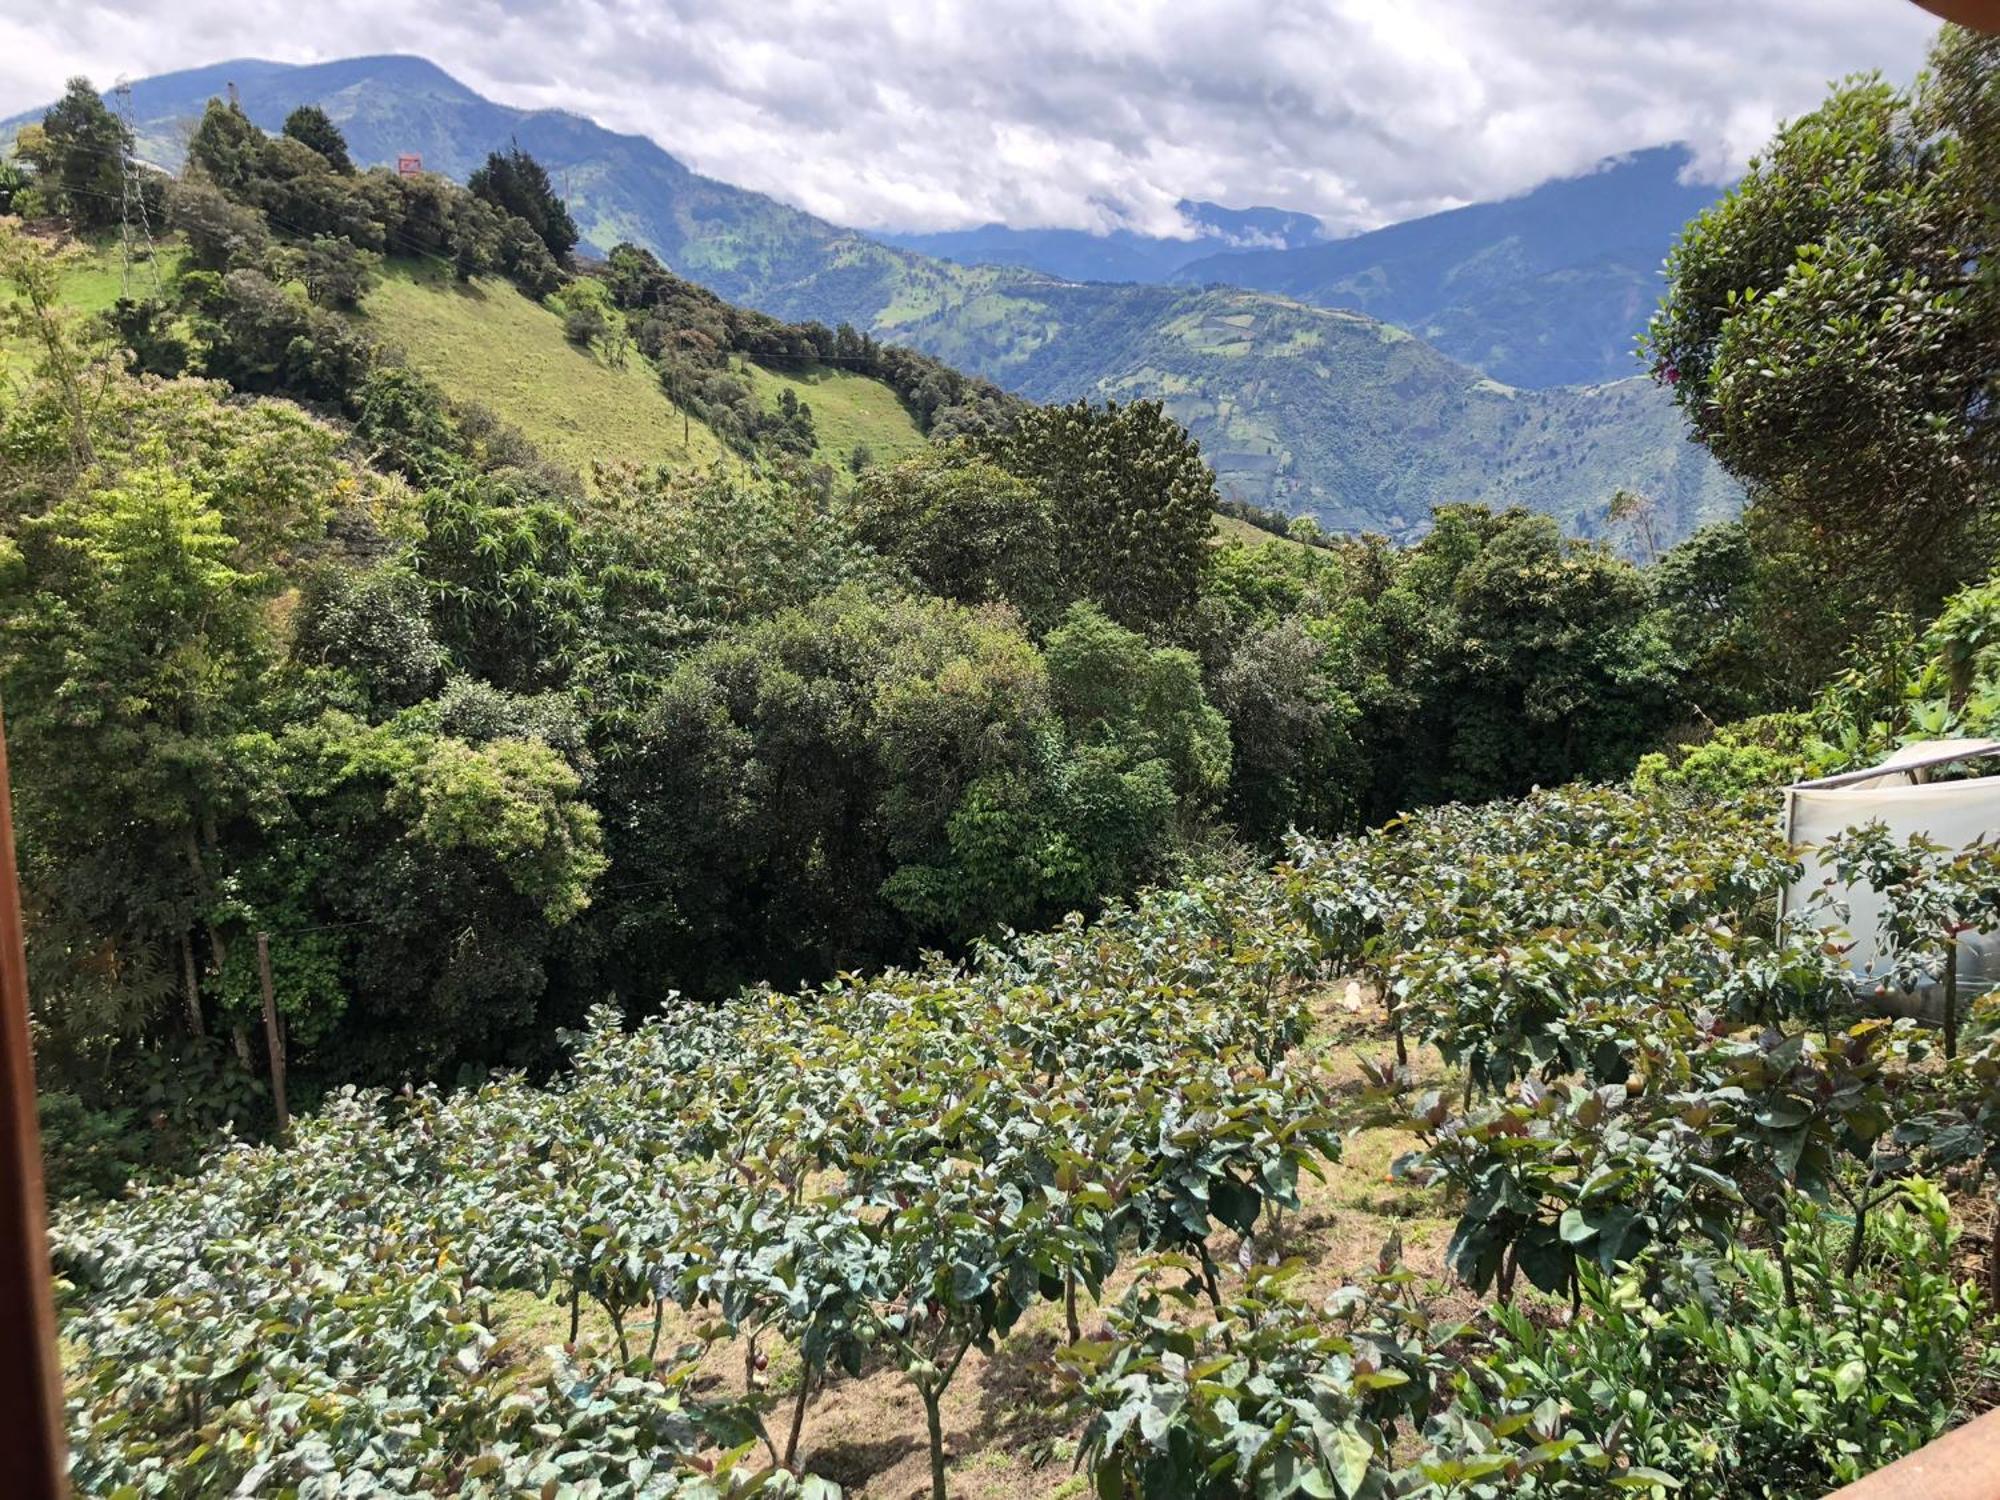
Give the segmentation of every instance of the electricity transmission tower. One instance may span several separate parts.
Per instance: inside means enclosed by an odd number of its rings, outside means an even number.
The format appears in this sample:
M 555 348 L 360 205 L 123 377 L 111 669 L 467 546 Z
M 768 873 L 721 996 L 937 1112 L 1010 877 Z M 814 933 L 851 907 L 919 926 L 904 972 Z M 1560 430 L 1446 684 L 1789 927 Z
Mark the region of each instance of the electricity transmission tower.
M 145 262 L 156 295 L 163 295 L 143 183 L 139 180 L 137 163 L 130 143 L 135 140 L 129 80 L 120 76 L 113 91 L 117 115 L 123 127 L 125 144 L 121 145 L 119 164 L 121 202 L 120 215 L 121 252 L 121 295 L 129 297 L 136 237 L 143 240 Z

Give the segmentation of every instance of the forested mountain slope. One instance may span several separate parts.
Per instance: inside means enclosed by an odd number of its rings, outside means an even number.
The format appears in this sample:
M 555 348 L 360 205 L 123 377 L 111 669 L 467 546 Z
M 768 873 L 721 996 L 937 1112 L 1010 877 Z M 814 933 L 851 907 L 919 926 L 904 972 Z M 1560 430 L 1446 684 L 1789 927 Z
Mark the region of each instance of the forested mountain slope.
M 1218 466 L 1227 494 L 1316 516 L 1327 527 L 1409 534 L 1434 502 L 1527 503 L 1587 532 L 1618 487 L 1650 494 L 1661 504 L 1665 538 L 1740 504 L 1739 492 L 1705 453 L 1687 443 L 1665 394 L 1634 382 L 1599 391 L 1560 390 L 1519 398 L 1398 329 L 1264 294 L 1073 282 L 1020 268 L 966 267 L 882 244 L 761 195 L 701 177 L 645 139 L 615 134 L 566 112 L 513 110 L 485 100 L 421 58 L 375 57 L 302 67 L 238 61 L 134 83 L 132 100 L 144 151 L 171 162 L 205 101 L 235 82 L 247 115 L 272 128 L 299 102 L 319 102 L 340 125 L 358 163 L 380 163 L 417 151 L 428 167 L 459 177 L 511 139 L 548 166 L 588 243 L 603 251 L 628 239 L 724 297 L 783 318 L 841 322 L 917 347 L 1037 399 L 1143 394 L 1168 399 Z
M 1296 247 L 1219 254 L 1183 265 L 1173 279 L 1194 284 L 1225 284 L 1277 292 L 1322 306 L 1357 309 L 1406 327 L 1453 357 L 1511 384 L 1538 386 L 1615 380 L 1634 373 L 1633 341 L 1660 296 L 1662 259 L 1684 223 L 1717 197 L 1713 185 L 1681 180 L 1690 158 L 1682 147 L 1660 147 L 1605 162 L 1588 174 L 1549 183 L 1505 201 L 1475 204 L 1340 240 Z
M 1627 487 L 1655 499 L 1664 533 L 1679 536 L 1737 511 L 1741 494 L 1719 467 L 1683 439 L 1679 414 L 1642 378 L 1589 387 L 1520 391 L 1486 379 L 1399 328 L 1359 314 L 1226 287 L 1086 286 L 1045 280 L 1001 285 L 971 303 L 907 324 L 897 335 L 962 367 L 985 370 L 1034 400 L 1156 397 L 1198 437 L 1227 494 L 1318 519 L 1328 529 L 1410 537 L 1428 525 L 1430 506 L 1461 501 L 1544 510 L 1583 536 L 1601 534 L 1613 493 Z

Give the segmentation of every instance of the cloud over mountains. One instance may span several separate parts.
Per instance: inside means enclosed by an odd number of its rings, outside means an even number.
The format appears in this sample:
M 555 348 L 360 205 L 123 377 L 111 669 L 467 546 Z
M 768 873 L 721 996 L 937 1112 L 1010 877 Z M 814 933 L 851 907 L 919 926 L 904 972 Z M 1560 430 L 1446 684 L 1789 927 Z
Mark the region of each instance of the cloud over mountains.
M 60 5 L 0 0 L 0 116 L 48 100 L 75 71 L 100 83 L 249 54 L 297 62 L 388 50 L 426 55 L 489 96 L 523 107 L 559 106 L 652 138 L 697 169 L 858 227 L 951 228 L 985 223 L 1176 232 L 1181 198 L 1267 204 L 1316 214 L 1340 232 L 1521 191 L 1617 152 L 1684 139 L 1713 178 L 1731 176 L 1781 117 L 1813 106 L 1831 77 L 1878 67 L 1900 81 L 1913 73 L 1934 22 L 1913 5 L 1878 0 L 1507 0 L 878 0 L 877 4 L 820 0 L 476 0 L 448 7 L 387 0 L 303 7 L 290 0 L 98 0 Z

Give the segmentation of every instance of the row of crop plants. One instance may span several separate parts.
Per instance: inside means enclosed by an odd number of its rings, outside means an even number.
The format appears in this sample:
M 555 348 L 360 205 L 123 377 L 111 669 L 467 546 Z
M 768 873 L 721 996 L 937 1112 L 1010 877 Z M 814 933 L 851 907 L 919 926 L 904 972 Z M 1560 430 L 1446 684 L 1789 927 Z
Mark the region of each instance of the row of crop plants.
M 832 1492 L 799 1451 L 808 1410 L 840 1372 L 894 1366 L 925 1413 L 935 1496 L 949 1493 L 940 1405 L 972 1349 L 990 1349 L 1038 1302 L 1060 1304 L 1069 1342 L 1057 1357 L 1100 1496 L 1319 1495 L 1809 1494 L 1926 1441 L 1981 1396 L 1989 1301 L 1962 1269 L 1954 1204 L 2000 1148 L 1999 1054 L 1976 1022 L 1948 1060 L 1911 1024 L 1851 1018 L 1836 955 L 1812 931 L 1774 928 L 1774 894 L 1795 868 L 1761 808 L 1696 809 L 1611 791 L 1569 791 L 1413 817 L 1361 838 L 1295 845 L 1279 872 L 1213 879 L 929 969 L 665 1012 L 629 1030 L 605 1013 L 561 1086 L 340 1097 L 279 1148 L 231 1148 L 195 1176 L 58 1222 L 78 1485 L 88 1494 L 687 1496 Z M 1326 1303 L 1304 1297 L 1271 1229 L 1352 1125 L 1386 1120 L 1412 1132 L 1402 1176 L 1453 1184 L 1460 1216 L 1449 1263 L 1494 1305 L 1472 1324 L 1439 1326 L 1395 1252 Z M 1315 986 L 1336 971 L 1363 975 L 1391 999 L 1397 1049 L 1436 1046 L 1463 1085 L 1425 1092 L 1386 1054 L 1361 1095 L 1334 1090 L 1303 1048 Z M 1984 866 L 1857 837 L 1847 858 L 1899 862 L 1911 964 L 1978 924 Z M 572 1343 L 527 1370 L 494 1338 L 494 1299 L 523 1291 L 569 1309 Z M 662 1339 L 670 1324 L 739 1346 L 746 1379 L 720 1392 L 694 1378 L 702 1349 Z M 753 1372 L 780 1341 L 799 1358 L 796 1388 L 774 1393 Z M 612 1330 L 602 1354 L 573 1342 L 587 1307 Z M 1121 1268 L 1128 1290 L 1083 1317 Z

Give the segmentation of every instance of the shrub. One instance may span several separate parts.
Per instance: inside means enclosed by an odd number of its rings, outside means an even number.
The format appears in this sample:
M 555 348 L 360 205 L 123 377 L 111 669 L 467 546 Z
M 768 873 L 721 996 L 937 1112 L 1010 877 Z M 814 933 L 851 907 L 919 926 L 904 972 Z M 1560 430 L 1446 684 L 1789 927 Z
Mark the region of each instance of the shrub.
M 1470 1413 L 1494 1422 L 1554 1402 L 1619 1462 L 1704 1484 L 1700 1492 L 1720 1500 L 1778 1500 L 1829 1492 L 1933 1440 L 1962 1417 L 1965 1394 L 2000 1367 L 1981 1339 L 1987 1309 L 1981 1292 L 1953 1275 L 1955 1235 L 1944 1193 L 1929 1182 L 1911 1179 L 1900 1204 L 1870 1220 L 1865 1273 L 1850 1279 L 1840 1267 L 1846 1230 L 1828 1213 L 1800 1204 L 1782 1250 L 1804 1290 L 1798 1307 L 1786 1305 L 1777 1251 L 1735 1249 L 1717 1267 L 1696 1266 L 1668 1298 L 1645 1296 L 1646 1270 L 1584 1275 L 1584 1317 L 1567 1327 L 1543 1327 L 1521 1309 L 1496 1308 L 1497 1346 L 1466 1378 L 1461 1398 Z M 1602 1494 L 1601 1479 L 1558 1469 L 1525 1484 L 1519 1494 L 1566 1497 Z
M 1655 752 L 1642 757 L 1631 778 L 1634 790 L 1646 796 L 1669 796 L 1690 800 L 1723 801 L 1780 788 L 1803 775 L 1806 764 L 1803 744 L 1806 728 L 1802 715 L 1770 714 L 1718 729 L 1711 738 L 1697 745 L 1680 744 L 1667 752 Z
M 37 1097 L 46 1194 L 53 1203 L 72 1198 L 99 1198 L 115 1196 L 142 1167 L 146 1149 L 135 1133 L 135 1112 L 128 1109 L 93 1109 L 74 1093 L 43 1089 Z

